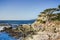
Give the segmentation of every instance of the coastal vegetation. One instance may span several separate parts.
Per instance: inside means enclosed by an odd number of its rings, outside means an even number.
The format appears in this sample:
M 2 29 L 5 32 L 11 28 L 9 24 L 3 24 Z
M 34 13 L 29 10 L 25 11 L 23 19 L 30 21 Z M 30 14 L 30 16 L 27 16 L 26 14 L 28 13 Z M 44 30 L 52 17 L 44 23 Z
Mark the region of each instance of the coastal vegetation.
M 60 5 L 56 8 L 51 8 L 45 9 L 42 13 L 41 11 L 39 15 L 38 16 L 38 17 L 35 22 L 29 25 L 30 24 L 23 24 L 16 27 L 15 29 L 11 27 L 8 28 L 4 27 L 4 30 L 2 30 L 10 34 L 10 36 L 12 36 L 16 38 L 20 38 L 23 37 L 23 39 L 21 40 L 60 40 Z

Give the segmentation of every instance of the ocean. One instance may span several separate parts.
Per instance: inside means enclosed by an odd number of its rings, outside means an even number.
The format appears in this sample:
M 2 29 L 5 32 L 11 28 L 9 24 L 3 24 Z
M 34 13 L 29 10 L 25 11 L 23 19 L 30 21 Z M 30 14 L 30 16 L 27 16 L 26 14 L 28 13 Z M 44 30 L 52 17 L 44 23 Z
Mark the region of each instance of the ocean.
M 23 24 L 31 24 L 36 20 L 0 20 L 0 24 L 3 23 L 7 24 L 5 23 L 10 24 L 12 25 L 13 24 L 18 24 L 16 25 Z M 18 40 L 14 38 L 10 36 L 9 35 L 9 34 L 5 32 L 0 32 L 0 40 Z
M 34 22 L 36 20 L 0 20 L 0 23 L 4 23 L 13 24 L 30 24 Z

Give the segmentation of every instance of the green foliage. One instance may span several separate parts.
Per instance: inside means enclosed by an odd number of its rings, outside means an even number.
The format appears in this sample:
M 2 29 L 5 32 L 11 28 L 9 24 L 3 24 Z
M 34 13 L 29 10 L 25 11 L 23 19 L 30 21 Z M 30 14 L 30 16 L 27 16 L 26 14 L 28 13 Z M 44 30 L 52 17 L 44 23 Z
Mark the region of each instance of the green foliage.
M 60 10 L 60 5 L 58 7 Z
M 47 18 L 46 23 L 47 21 L 56 20 L 60 20 L 60 13 L 56 13 L 54 15 L 53 12 L 60 11 L 60 6 L 59 4 L 58 8 L 53 8 L 45 9 L 43 13 L 42 11 L 41 14 L 46 14 L 44 15 L 48 17 Z M 41 23 L 44 23 L 44 21 L 40 20 Z M 44 17 L 40 15 L 38 15 L 41 17 Z M 38 21 L 39 21 L 39 20 L 38 19 Z

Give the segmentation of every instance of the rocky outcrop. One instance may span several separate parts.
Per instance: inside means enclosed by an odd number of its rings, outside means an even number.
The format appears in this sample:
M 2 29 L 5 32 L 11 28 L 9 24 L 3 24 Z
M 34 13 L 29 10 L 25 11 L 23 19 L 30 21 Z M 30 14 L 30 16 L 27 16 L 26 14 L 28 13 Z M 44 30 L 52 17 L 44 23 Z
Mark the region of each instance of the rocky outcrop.
M 37 31 L 37 34 L 32 36 L 34 38 L 27 37 L 26 40 L 60 40 L 60 21 L 59 16 L 60 18 L 60 13 L 57 13 L 53 14 L 54 11 L 59 11 L 60 9 L 58 8 L 52 8 L 44 10 L 44 12 L 41 12 L 40 16 L 39 14 L 37 19 L 32 25 L 33 28 L 35 28 L 33 29 Z
M 38 32 L 38 34 L 37 35 L 33 35 L 33 39 L 29 37 L 26 38 L 26 40 L 56 40 L 60 39 L 60 33 L 56 33 L 48 32 Z
M 5 24 L 1 23 L 0 26 L 0 31 L 4 30 L 4 27 L 8 28 L 12 26 L 8 24 Z

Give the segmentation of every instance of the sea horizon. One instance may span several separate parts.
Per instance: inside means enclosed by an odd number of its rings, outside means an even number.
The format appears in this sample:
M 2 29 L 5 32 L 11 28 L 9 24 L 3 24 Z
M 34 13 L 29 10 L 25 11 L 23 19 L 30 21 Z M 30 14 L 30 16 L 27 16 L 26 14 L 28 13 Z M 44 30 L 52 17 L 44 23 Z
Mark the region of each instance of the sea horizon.
M 36 19 L 32 20 L 0 20 L 0 24 L 3 23 L 14 24 L 30 24 L 34 22 L 35 20 Z

